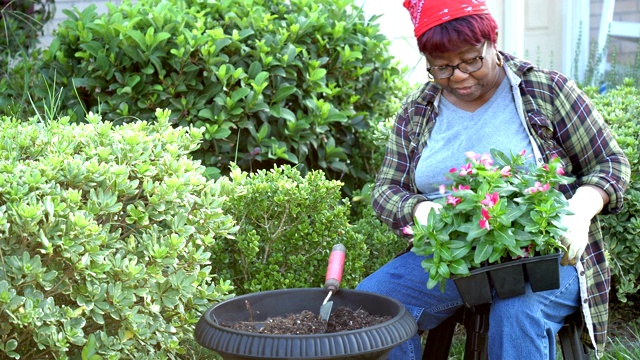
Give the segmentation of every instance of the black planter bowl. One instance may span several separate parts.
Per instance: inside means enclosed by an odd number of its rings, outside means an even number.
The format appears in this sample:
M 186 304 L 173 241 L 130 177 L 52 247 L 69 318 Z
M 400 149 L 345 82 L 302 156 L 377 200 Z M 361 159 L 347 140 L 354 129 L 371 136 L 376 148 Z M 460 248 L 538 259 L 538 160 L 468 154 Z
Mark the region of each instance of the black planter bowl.
M 499 264 L 491 265 L 472 270 L 469 276 L 454 278 L 454 282 L 465 304 L 470 307 L 492 302 L 492 289 L 496 289 L 496 294 L 499 298 L 504 299 L 525 294 L 525 283 L 529 282 L 533 292 L 555 289 L 559 288 L 559 260 L 560 254 L 545 255 L 519 259 Z
M 417 331 L 416 321 L 401 303 L 391 298 L 381 295 L 357 290 L 343 289 L 332 295 L 333 308 L 346 307 L 353 310 L 362 309 L 373 315 L 393 317 L 387 322 L 361 329 L 325 334 L 295 335 L 281 335 L 254 333 L 235 330 L 219 325 L 225 323 L 231 323 L 250 320 L 250 313 L 246 306 L 248 301 L 253 315 L 252 321 L 263 321 L 270 317 L 282 317 L 307 310 L 318 314 L 327 292 L 321 288 L 299 288 L 259 292 L 236 297 L 217 304 L 207 310 L 196 325 L 195 338 L 200 345 L 214 351 L 227 360 L 256 359 L 385 359 L 392 348 L 414 336 Z

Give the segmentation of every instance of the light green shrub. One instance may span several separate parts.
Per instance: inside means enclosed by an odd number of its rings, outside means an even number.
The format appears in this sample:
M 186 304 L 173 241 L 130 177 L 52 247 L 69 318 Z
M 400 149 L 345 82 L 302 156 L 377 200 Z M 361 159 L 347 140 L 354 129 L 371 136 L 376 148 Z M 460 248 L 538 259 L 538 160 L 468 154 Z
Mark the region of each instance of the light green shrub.
M 610 127 L 617 141 L 627 156 L 631 165 L 631 179 L 625 195 L 624 210 L 618 214 L 599 217 L 602 223 L 605 240 L 610 256 L 613 281 L 613 292 L 620 301 L 627 302 L 627 296 L 637 294 L 640 289 L 640 228 L 640 96 L 640 90 L 632 79 L 626 79 L 622 85 L 601 95 L 593 95 L 592 99 Z
M 0 259 L 0 358 L 44 359 L 99 359 L 95 355 L 105 359 L 153 359 L 189 357 L 183 345 L 192 339 L 194 326 L 202 313 L 214 302 L 225 298 L 232 289 L 229 281 L 216 277 L 211 264 L 215 255 L 210 250 L 217 242 L 230 237 L 236 230 L 233 220 L 222 212 L 223 201 L 218 183 L 206 180 L 203 166 L 187 158 L 202 138 L 202 130 L 184 128 L 174 129 L 169 125 L 169 111 L 158 111 L 155 123 L 139 122 L 116 126 L 91 114 L 83 125 L 70 124 L 65 119 L 48 123 L 3 118 L 0 122 Z

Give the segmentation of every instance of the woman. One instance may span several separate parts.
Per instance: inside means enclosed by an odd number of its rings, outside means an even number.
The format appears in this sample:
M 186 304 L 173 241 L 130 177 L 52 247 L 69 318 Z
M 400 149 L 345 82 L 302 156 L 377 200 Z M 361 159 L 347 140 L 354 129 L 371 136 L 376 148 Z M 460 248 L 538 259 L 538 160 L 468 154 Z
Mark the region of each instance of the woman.
M 533 293 L 528 286 L 526 294 L 508 299 L 495 298 L 491 306 L 488 349 L 490 359 L 516 359 L 525 354 L 532 359 L 555 359 L 555 337 L 566 316 L 581 308 L 588 331 L 583 338 L 601 357 L 606 339 L 609 275 L 597 214 L 615 213 L 621 210 L 624 192 L 630 176 L 629 164 L 600 115 L 583 92 L 562 74 L 542 69 L 496 49 L 498 29 L 483 0 L 405 0 L 404 5 L 410 12 L 419 48 L 426 58 L 432 79 L 407 98 L 397 115 L 384 160 L 373 191 L 373 206 L 380 219 L 398 233 L 415 219 L 423 224 L 430 210 L 438 211 L 439 205 L 428 200 L 438 196 L 438 187 L 443 181 L 443 174 L 458 164 L 464 152 L 488 153 L 492 147 L 507 153 L 517 153 L 525 149 L 537 163 L 547 162 L 553 155 L 561 158 L 568 175 L 575 176 L 576 182 L 562 188 L 575 214 L 564 218 L 567 230 L 562 242 L 568 249 L 560 268 L 560 289 Z M 452 281 L 448 281 L 444 293 L 437 287 L 427 290 L 428 275 L 421 266 L 421 257 L 409 251 L 392 260 L 362 282 L 357 289 L 385 294 L 401 301 L 417 320 L 419 329 L 432 329 L 456 311 L 463 303 Z M 421 358 L 420 338 L 416 336 L 392 351 L 389 358 L 403 360 Z

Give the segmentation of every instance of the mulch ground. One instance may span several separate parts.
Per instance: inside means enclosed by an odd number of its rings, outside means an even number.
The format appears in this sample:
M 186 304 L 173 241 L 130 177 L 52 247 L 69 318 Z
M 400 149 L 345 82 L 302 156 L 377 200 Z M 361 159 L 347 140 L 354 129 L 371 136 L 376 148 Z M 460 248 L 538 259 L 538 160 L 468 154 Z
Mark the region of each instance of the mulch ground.
M 245 332 L 269 334 L 276 334 L 305 335 L 312 334 L 333 333 L 364 328 L 369 327 L 390 320 L 389 316 L 384 317 L 370 314 L 362 309 L 354 310 L 344 307 L 339 307 L 333 311 L 327 322 L 319 319 L 318 315 L 306 310 L 300 313 L 294 313 L 290 314 L 285 317 L 279 317 L 269 318 L 263 322 L 246 322 L 226 323 L 220 324 L 225 327 Z
M 630 303 L 614 303 L 610 304 L 610 312 L 607 337 L 613 338 L 626 339 L 632 341 L 637 341 L 637 335 L 640 330 L 640 306 L 638 306 L 638 299 L 633 299 L 637 301 Z

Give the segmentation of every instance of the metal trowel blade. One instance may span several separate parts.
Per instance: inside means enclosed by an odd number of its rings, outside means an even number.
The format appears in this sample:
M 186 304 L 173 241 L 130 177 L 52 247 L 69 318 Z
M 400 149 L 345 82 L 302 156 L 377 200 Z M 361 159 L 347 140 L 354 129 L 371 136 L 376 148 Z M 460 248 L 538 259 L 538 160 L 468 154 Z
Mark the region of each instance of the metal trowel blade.
M 333 301 L 328 301 L 328 300 L 331 296 L 333 292 L 331 291 L 330 291 L 320 308 L 319 316 L 322 321 L 328 321 L 329 317 L 330 316 L 333 304 Z

